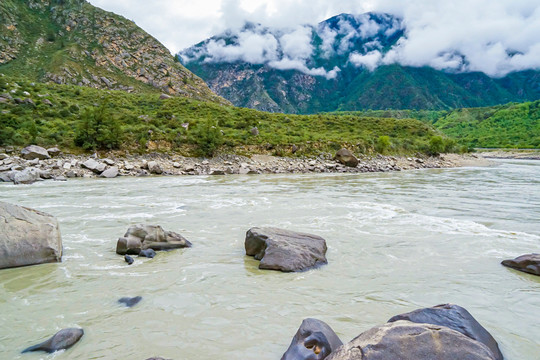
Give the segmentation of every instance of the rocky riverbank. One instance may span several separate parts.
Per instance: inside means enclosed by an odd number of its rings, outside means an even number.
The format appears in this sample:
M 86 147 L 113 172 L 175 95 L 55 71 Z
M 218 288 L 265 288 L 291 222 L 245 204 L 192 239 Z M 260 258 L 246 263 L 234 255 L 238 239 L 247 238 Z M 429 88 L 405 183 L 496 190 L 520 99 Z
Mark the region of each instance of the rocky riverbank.
M 437 157 L 403 157 L 376 155 L 371 157 L 360 155 L 356 167 L 347 166 L 334 159 L 333 154 L 324 154 L 314 158 L 291 158 L 260 155 L 245 156 L 224 154 L 213 158 L 193 158 L 157 153 L 141 155 L 118 155 L 114 153 L 103 155 L 82 155 L 64 154 L 55 148 L 42 151 L 29 152 L 28 147 L 21 151 L 11 148 L 0 149 L 0 181 L 18 184 L 26 184 L 48 179 L 63 181 L 72 178 L 92 178 L 96 177 L 111 178 L 119 176 L 182 175 L 268 174 L 289 173 L 349 173 L 382 172 L 429 168 L 444 168 L 464 166 L 481 166 L 489 164 L 486 160 L 475 155 L 444 154 Z
M 488 159 L 509 159 L 532 160 L 540 160 L 540 150 L 536 149 L 526 150 L 508 150 L 501 149 L 497 150 L 479 150 L 477 154 L 482 157 Z

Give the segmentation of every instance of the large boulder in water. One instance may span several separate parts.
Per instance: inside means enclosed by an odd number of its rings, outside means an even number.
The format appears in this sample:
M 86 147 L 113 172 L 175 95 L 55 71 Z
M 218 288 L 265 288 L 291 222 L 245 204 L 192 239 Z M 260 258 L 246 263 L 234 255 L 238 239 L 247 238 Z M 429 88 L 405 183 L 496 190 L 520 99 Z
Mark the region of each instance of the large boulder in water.
M 511 260 L 503 260 L 502 265 L 524 272 L 540 276 L 540 254 L 536 254 L 532 253 L 534 254 L 529 254 L 520 256 L 515 259 Z
M 61 261 L 62 251 L 62 244 L 60 232 L 56 218 L 48 214 L 35 210 L 3 202 L 0 202 L 0 268 L 8 268 Z
M 350 150 L 343 148 L 337 152 L 334 159 L 345 165 L 349 167 L 357 167 L 357 166 L 359 162 L 358 160 Z
M 37 159 L 42 160 L 51 158 L 48 152 L 45 148 L 44 148 L 34 145 L 30 145 L 21 150 L 21 157 L 27 160 L 32 160 Z
M 373 328 L 363 333 L 351 341 L 330 354 L 326 359 L 331 360 L 449 360 L 495 360 L 494 356 L 487 346 L 447 327 L 430 324 L 419 324 L 401 320 Z
M 260 260 L 259 269 L 276 270 L 287 272 L 292 272 L 301 271 L 327 263 L 325 255 L 327 250 L 326 242 L 321 236 L 275 228 L 252 228 L 246 232 L 245 246 L 246 254 Z
M 289 347 L 280 360 L 323 360 L 333 351 L 342 345 L 342 342 L 329 325 L 322 321 L 315 319 L 309 318 L 304 320 L 293 338 Z
M 454 304 L 444 304 L 428 308 L 420 309 L 407 313 L 398 315 L 391 318 L 388 322 L 393 322 L 401 320 L 405 320 L 417 323 L 423 323 L 444 326 L 459 332 L 474 340 L 478 341 L 486 345 L 492 352 L 495 359 L 502 360 L 503 356 L 499 349 L 498 344 L 488 331 L 478 323 L 474 317 L 464 308 Z
M 181 235 L 171 231 L 165 231 L 161 226 L 153 225 L 146 225 L 138 224 L 130 227 L 125 234 L 124 237 L 119 238 L 117 244 L 116 252 L 121 255 L 130 254 L 137 255 L 143 250 L 152 249 L 156 251 L 163 250 L 169 250 L 188 247 L 191 247 L 191 243 Z

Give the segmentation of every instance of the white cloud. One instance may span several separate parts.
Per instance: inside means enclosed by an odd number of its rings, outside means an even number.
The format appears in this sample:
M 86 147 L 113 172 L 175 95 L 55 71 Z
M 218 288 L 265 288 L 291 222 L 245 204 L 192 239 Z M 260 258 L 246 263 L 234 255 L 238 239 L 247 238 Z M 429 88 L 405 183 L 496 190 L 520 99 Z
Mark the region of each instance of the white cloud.
M 292 32 L 285 34 L 279 39 L 284 56 L 294 59 L 308 59 L 312 55 L 313 51 L 313 46 L 311 45 L 312 33 L 312 27 L 305 27 L 301 26 L 303 27 L 299 27 Z
M 237 44 L 233 44 L 227 45 L 224 40 L 220 40 L 216 41 L 212 40 L 206 45 L 206 53 L 210 56 L 205 60 L 208 62 L 218 62 L 222 61 L 227 62 L 243 61 L 254 64 L 262 64 L 277 59 L 278 42 L 274 36 L 270 34 L 260 34 L 249 31 L 238 33 L 238 39 Z
M 118 13 L 134 21 L 161 41 L 173 52 L 183 49 L 232 27 L 239 27 L 246 20 L 272 27 L 296 28 L 300 25 L 314 24 L 340 13 L 362 14 L 367 11 L 387 12 L 402 17 L 407 31 L 407 38 L 381 59 L 380 64 L 398 62 L 404 65 L 417 66 L 430 66 L 457 71 L 482 71 L 495 76 L 501 76 L 509 72 L 540 67 L 540 2 L 536 0 L 460 0 L 444 1 L 422 0 L 342 0 L 338 1 L 318 0 L 204 0 L 195 1 L 186 0 L 89 0 L 93 4 Z M 268 38 L 262 36 L 258 38 L 245 39 L 243 47 L 235 49 L 215 44 L 216 48 L 224 56 L 232 56 L 241 49 L 247 52 L 244 57 L 260 61 L 262 57 L 270 58 L 273 48 Z M 300 45 L 307 45 L 301 39 L 303 34 L 299 33 L 288 41 L 277 40 L 293 61 L 303 57 L 309 51 L 308 47 L 294 48 L 294 40 Z M 345 52 L 351 49 L 350 33 L 358 33 L 367 36 L 377 30 L 377 24 L 369 22 L 359 29 L 350 29 L 338 50 Z M 332 30 L 318 34 L 323 38 L 323 51 L 329 55 L 336 37 Z M 249 40 L 259 40 L 263 42 L 263 46 L 257 46 Z M 374 58 L 363 58 L 364 67 Z M 394 32 L 400 27 L 396 26 L 387 31 Z M 343 24 L 342 32 L 348 28 Z
M 380 51 L 375 50 L 363 55 L 357 52 L 350 54 L 349 60 L 352 64 L 358 67 L 362 66 L 366 68 L 370 71 L 375 70 L 381 63 L 383 57 Z

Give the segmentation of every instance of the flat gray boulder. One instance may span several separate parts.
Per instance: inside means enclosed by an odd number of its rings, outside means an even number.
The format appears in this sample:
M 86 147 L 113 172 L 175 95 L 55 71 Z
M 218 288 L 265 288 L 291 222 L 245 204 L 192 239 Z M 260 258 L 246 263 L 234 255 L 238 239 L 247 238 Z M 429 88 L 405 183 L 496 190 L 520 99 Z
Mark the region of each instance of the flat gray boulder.
M 540 276 L 540 254 L 528 254 L 520 256 L 515 259 L 511 260 L 503 260 L 502 265 L 524 272 Z
M 21 156 L 23 159 L 30 160 L 37 159 L 42 160 L 51 158 L 50 157 L 50 156 L 46 149 L 42 147 L 35 145 L 30 145 L 21 150 Z
M 81 167 L 85 168 L 99 175 L 100 174 L 106 169 L 106 165 L 97 161 L 93 159 L 88 159 L 83 164 L 82 162 Z
M 106 178 L 114 178 L 118 176 L 119 172 L 118 167 L 112 167 L 102 172 L 100 176 Z
M 181 235 L 171 231 L 165 231 L 161 226 L 153 225 L 144 225 L 140 224 L 129 227 L 124 236 L 118 239 L 117 244 L 116 253 L 122 255 L 137 255 L 143 250 L 151 249 L 156 251 L 163 250 L 169 250 L 188 247 L 191 247 L 191 243 Z
M 494 360 L 495 358 L 487 346 L 447 327 L 430 324 L 419 324 L 401 320 L 370 329 L 330 354 L 326 359 L 331 360 L 433 360 Z
M 497 342 L 487 330 L 464 308 L 454 304 L 444 304 L 428 308 L 420 309 L 407 313 L 398 315 L 391 318 L 388 322 L 393 322 L 401 320 L 405 320 L 417 323 L 423 323 L 444 326 L 459 332 L 474 340 L 478 341 L 486 345 L 492 352 L 496 360 L 503 360 L 503 356 L 498 346 Z
M 247 256 L 253 256 L 260 261 L 259 269 L 276 270 L 287 272 L 292 272 L 303 271 L 320 265 L 327 264 L 327 260 L 325 256 L 327 249 L 326 242 L 321 236 L 275 228 L 259 228 L 255 227 L 247 231 L 245 242 L 245 248 Z
M 3 202 L 0 202 L 0 269 L 54 262 L 60 262 L 62 254 L 62 242 L 60 232 L 56 218 L 48 214 L 35 210 Z

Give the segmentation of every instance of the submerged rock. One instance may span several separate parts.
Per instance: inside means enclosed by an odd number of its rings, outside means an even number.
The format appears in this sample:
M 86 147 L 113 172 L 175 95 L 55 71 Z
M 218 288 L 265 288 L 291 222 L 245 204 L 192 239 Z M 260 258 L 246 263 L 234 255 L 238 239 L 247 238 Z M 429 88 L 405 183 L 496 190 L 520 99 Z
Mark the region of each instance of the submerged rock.
M 259 269 L 277 270 L 285 272 L 289 272 L 302 271 L 320 265 L 326 264 L 327 260 L 325 256 L 327 249 L 326 242 L 321 236 L 275 228 L 253 228 L 246 232 L 245 244 L 246 254 L 260 261 Z
M 130 308 L 138 304 L 142 299 L 142 297 L 141 296 L 137 296 L 135 297 L 124 297 L 119 299 L 118 302 L 125 305 L 125 306 Z
M 142 250 L 151 249 L 156 251 L 163 250 L 169 250 L 188 247 L 191 247 L 191 243 L 181 235 L 171 231 L 165 231 L 161 226 L 153 225 L 146 225 L 139 224 L 130 227 L 123 237 L 118 238 L 116 252 L 121 255 L 129 254 L 138 255 Z
M 138 255 L 140 257 L 144 257 L 152 259 L 153 258 L 156 256 L 156 252 L 152 249 L 148 249 L 144 250 L 141 250 Z
M 67 349 L 71 347 L 80 340 L 84 333 L 83 329 L 75 328 L 62 329 L 49 339 L 39 344 L 30 347 L 22 351 L 22 353 L 37 351 L 44 351 L 50 353 L 61 350 Z
M 2 228 L 0 232 L 0 269 L 61 261 L 62 253 L 62 242 L 60 232 L 56 218 L 48 214 L 28 208 L 2 202 L 0 202 L 0 220 L 2 224 Z
M 420 309 L 407 313 L 392 317 L 388 322 L 393 322 L 401 320 L 405 320 L 417 323 L 423 323 L 444 326 L 459 332 L 474 340 L 478 341 L 486 345 L 492 352 L 495 360 L 502 360 L 503 356 L 498 346 L 497 342 L 485 328 L 481 326 L 472 315 L 464 308 L 453 304 L 445 304 L 428 308 Z
M 347 344 L 342 346 L 328 356 L 326 360 L 434 360 L 495 360 L 494 356 L 487 346 L 466 336 L 459 332 L 446 327 L 430 324 L 419 324 L 402 320 L 375 327 L 363 333 Z
M 520 256 L 515 259 L 511 260 L 503 260 L 502 265 L 524 272 L 540 276 L 540 254 L 528 254 Z
M 124 258 L 125 262 L 129 265 L 132 265 L 134 263 L 134 259 L 130 256 L 129 255 L 125 255 Z
M 286 352 L 282 356 L 281 360 L 320 360 L 324 359 L 333 351 L 344 344 L 331 328 L 324 322 L 316 319 L 308 318 L 303 321 Z

